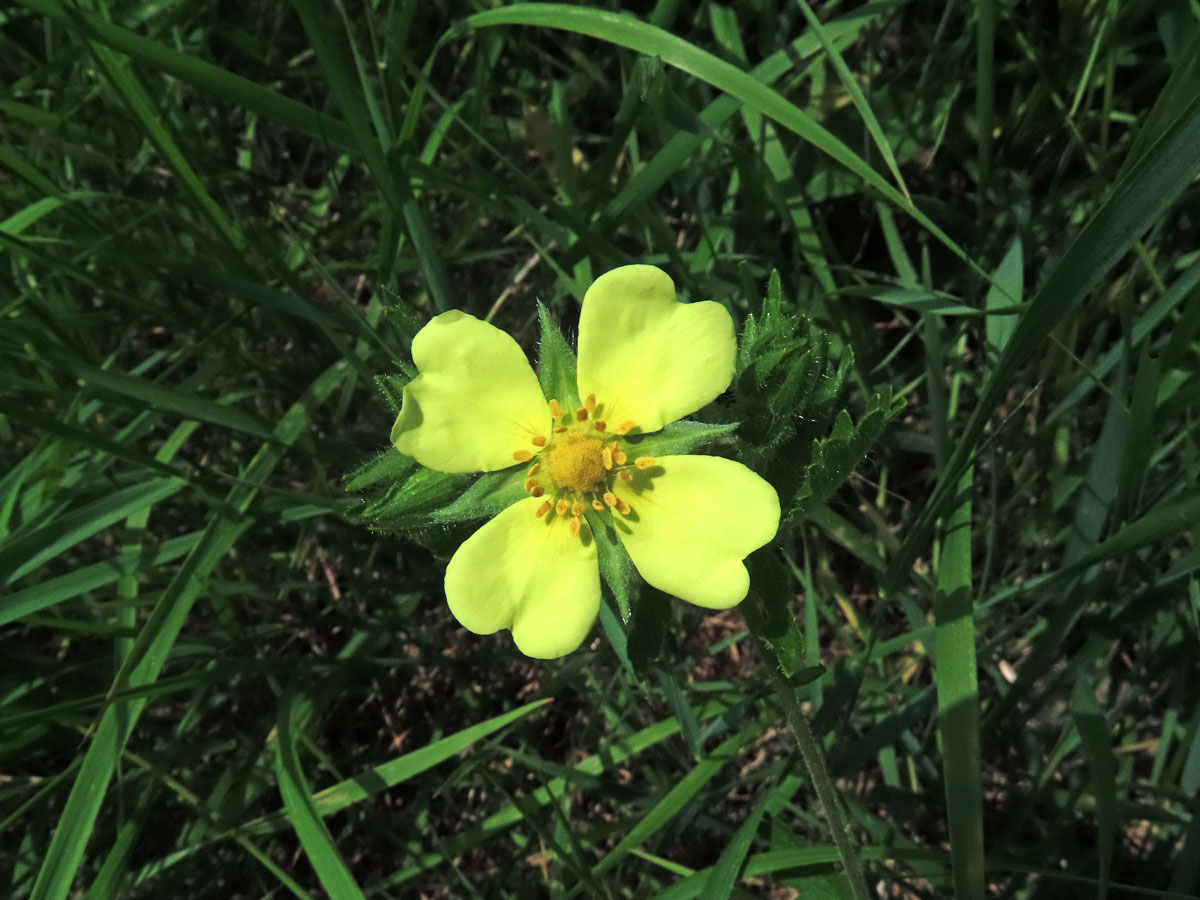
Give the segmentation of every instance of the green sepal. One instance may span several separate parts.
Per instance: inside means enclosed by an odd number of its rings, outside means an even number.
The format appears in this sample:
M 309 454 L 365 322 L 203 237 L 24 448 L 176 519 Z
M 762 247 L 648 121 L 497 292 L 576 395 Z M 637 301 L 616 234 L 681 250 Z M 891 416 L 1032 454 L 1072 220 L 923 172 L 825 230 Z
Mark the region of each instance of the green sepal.
M 392 448 L 369 461 L 344 477 L 346 491 L 360 491 L 384 482 L 399 483 L 411 475 L 418 465 L 414 459 Z
M 697 448 L 733 431 L 739 427 L 739 423 L 715 424 L 684 420 L 668 424 L 656 432 L 642 436 L 633 436 L 625 438 L 638 455 L 653 456 L 665 456 L 685 454 Z
M 538 312 L 541 334 L 538 372 L 540 384 L 546 398 L 558 400 L 564 409 L 574 409 L 580 405 L 576 380 L 576 357 L 544 304 L 538 301 Z
M 385 491 L 383 495 L 372 499 L 357 513 L 358 517 L 372 520 L 383 529 L 405 530 L 428 525 L 430 511 L 444 505 L 463 492 L 469 481 L 465 475 L 441 473 L 419 466 L 403 482 L 394 484 Z
M 773 552 L 759 550 L 745 560 L 751 577 L 751 592 L 740 607 L 749 630 L 773 652 L 785 676 L 790 677 L 803 667 L 805 659 L 804 641 L 791 602 L 792 594 L 787 573 Z
M 394 414 L 399 414 L 401 408 L 404 388 L 411 379 L 402 375 L 378 375 L 374 377 L 376 384 Z
M 611 515 L 588 509 L 585 516 L 595 541 L 600 574 L 615 600 L 623 623 L 628 623 L 630 618 L 633 569 L 629 556 L 610 522 Z
M 904 398 L 894 398 L 889 389 L 872 396 L 866 410 L 856 424 L 844 409 L 837 416 L 830 437 L 813 440 L 811 457 L 800 485 L 790 505 L 785 521 L 803 520 L 826 502 L 862 461 L 881 436 L 889 421 L 905 407 Z
M 523 487 L 527 477 L 525 464 L 516 467 L 481 475 L 454 502 L 431 513 L 430 521 L 441 524 L 491 517 L 516 502 L 527 497 Z

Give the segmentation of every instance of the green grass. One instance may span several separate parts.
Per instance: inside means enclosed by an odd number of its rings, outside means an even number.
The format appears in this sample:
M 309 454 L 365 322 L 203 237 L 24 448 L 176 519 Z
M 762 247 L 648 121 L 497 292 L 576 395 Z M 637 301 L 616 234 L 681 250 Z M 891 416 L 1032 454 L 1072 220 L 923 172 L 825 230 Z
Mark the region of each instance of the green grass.
M 14 899 L 228 897 L 853 897 L 838 850 L 786 721 L 795 712 L 777 657 L 812 723 L 873 894 L 899 898 L 1200 897 L 1200 15 L 1193 4 L 185 4 L 19 0 L 0 11 L 0 894 Z M 367 529 L 343 477 L 387 450 L 395 384 L 413 334 L 429 316 L 452 307 L 489 317 L 534 353 L 542 330 L 557 324 L 570 342 L 589 282 L 635 260 L 663 266 L 685 297 L 721 300 L 745 331 L 737 384 L 697 428 L 795 496 L 794 514 L 772 548 L 753 560 L 756 594 L 746 609 L 711 615 L 639 587 L 611 547 L 604 568 L 620 584 L 584 648 L 544 664 L 458 627 L 444 606 L 444 562 L 476 524 L 460 515 L 487 482 L 415 537 Z M 571 360 L 552 328 L 542 347 L 553 383 L 570 383 Z M 355 487 L 394 485 L 412 466 L 385 454 Z M 456 499 L 466 482 L 420 481 L 426 508 Z

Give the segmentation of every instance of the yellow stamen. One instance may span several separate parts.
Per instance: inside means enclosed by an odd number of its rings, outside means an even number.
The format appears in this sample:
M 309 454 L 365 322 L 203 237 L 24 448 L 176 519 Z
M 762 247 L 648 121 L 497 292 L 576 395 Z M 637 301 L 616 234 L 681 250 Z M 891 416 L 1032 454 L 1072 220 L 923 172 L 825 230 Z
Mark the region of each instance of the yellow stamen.
M 573 516 L 578 517 L 583 515 L 585 511 L 585 505 L 581 502 L 577 501 L 572 504 L 571 512 Z
M 605 508 L 604 504 L 599 500 L 593 499 L 591 504 L 594 509 L 599 512 L 603 512 Z
M 551 510 L 551 503 L 548 501 L 544 501 L 536 510 L 535 515 L 538 519 L 543 517 Z
M 570 506 L 569 502 L 565 499 L 559 499 L 555 506 L 555 512 L 559 515 L 564 515 L 568 510 Z
M 635 461 L 635 466 L 640 470 L 645 470 L 655 465 L 655 457 L 649 456 L 644 456 L 642 457 L 638 457 Z
M 618 434 L 623 435 L 628 434 L 629 431 L 636 427 L 636 423 L 632 420 L 624 420 L 617 426 L 616 431 Z
M 618 477 L 623 481 L 628 482 L 633 482 L 633 477 L 631 473 L 627 471 L 622 471 L 618 473 Z
M 614 462 L 618 465 L 625 465 L 627 461 L 627 456 L 622 450 L 615 450 L 613 454 Z
M 533 454 L 529 450 L 521 449 L 514 452 L 512 457 L 519 462 L 527 462 L 532 459 Z
M 531 443 L 539 447 L 544 447 L 547 442 L 547 438 L 542 435 L 537 435 L 531 439 Z
M 613 465 L 613 451 L 609 448 L 606 447 L 602 452 L 602 459 L 604 467 L 607 470 L 611 469 Z
M 590 412 L 585 407 L 581 407 L 575 411 L 575 419 L 580 422 L 586 421 Z
M 594 393 L 589 393 L 584 401 L 584 406 L 589 413 L 594 412 L 596 405 L 596 398 Z
M 616 507 L 619 512 L 624 515 L 628 515 L 631 510 L 629 505 L 623 498 L 618 498 L 617 501 Z
M 568 431 L 568 428 L 565 426 L 560 426 L 555 428 L 555 433 L 564 433 Z
M 533 488 L 537 487 L 539 483 L 536 479 L 532 478 L 528 478 L 525 482 L 523 488 L 527 492 L 531 492 Z
M 529 492 L 532 496 L 536 498 L 543 496 L 545 492 L 545 490 L 541 485 L 534 486 Z
M 593 423 L 593 427 L 596 431 L 600 432 L 604 432 L 606 429 L 606 422 L 602 420 L 598 420 Z
M 554 419 L 560 419 L 563 415 L 563 411 L 560 403 L 555 399 L 551 399 L 548 404 L 551 414 Z
M 581 521 L 579 517 L 573 516 L 569 522 L 569 531 L 572 537 L 578 537 L 581 529 Z
M 533 463 L 535 464 L 528 469 L 527 475 L 531 477 L 537 475 L 541 468 L 541 463 Z
M 604 503 L 611 507 L 617 505 L 617 500 L 616 495 L 610 492 L 606 492 L 603 496 Z

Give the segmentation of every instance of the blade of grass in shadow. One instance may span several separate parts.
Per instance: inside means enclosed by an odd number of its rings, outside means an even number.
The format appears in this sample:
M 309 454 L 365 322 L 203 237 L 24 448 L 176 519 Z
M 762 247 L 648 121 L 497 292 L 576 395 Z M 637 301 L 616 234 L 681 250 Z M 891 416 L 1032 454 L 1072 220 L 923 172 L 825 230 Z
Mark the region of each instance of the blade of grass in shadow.
M 73 9 L 69 12 L 55 0 L 21 0 L 22 5 L 99 43 L 125 54 L 132 59 L 175 77 L 211 95 L 233 103 L 285 125 L 305 132 L 321 141 L 327 141 L 352 149 L 354 144 L 350 131 L 344 123 L 224 69 L 175 50 L 89 12 Z
M 162 594 L 114 680 L 112 690 L 145 685 L 156 680 L 193 604 L 205 588 L 211 572 L 253 521 L 244 517 L 260 486 L 287 452 L 287 446 L 295 441 L 315 410 L 353 371 L 340 361 L 321 374 L 281 419 L 274 433 L 277 442 L 265 444 L 250 462 L 223 505 L 226 512 L 213 516 L 199 541 Z M 30 900 L 64 900 L 69 893 L 117 762 L 147 702 L 144 698 L 114 705 L 105 711 L 95 731 L 40 868 Z
M 443 263 L 424 215 L 410 189 L 404 171 L 394 176 L 379 137 L 373 133 L 367 106 L 360 91 L 360 87 L 342 50 L 334 41 L 323 7 L 314 0 L 293 0 L 313 49 L 329 81 L 330 90 L 335 102 L 347 120 L 357 151 L 365 161 L 393 213 L 401 217 L 406 227 L 435 307 L 439 313 L 455 307 Z
M 809 25 L 820 41 L 825 54 L 863 121 L 868 133 L 878 149 L 904 197 L 911 202 L 911 198 L 895 159 L 890 143 L 854 75 L 846 64 L 823 25 L 806 0 L 797 0 L 797 4 Z
M 1105 900 L 1109 890 L 1118 819 L 1116 788 L 1117 763 L 1113 751 L 1109 727 L 1095 695 L 1095 687 L 1087 677 L 1081 675 L 1076 681 L 1070 704 L 1071 715 L 1078 730 L 1090 773 L 1089 784 L 1096 802 L 1099 858 L 1099 900 Z
M 1193 151 L 1200 143 L 1200 84 L 1196 85 L 1185 111 L 1155 140 L 1140 160 L 1113 189 L 1028 304 L 1009 343 L 982 390 L 977 404 L 956 442 L 954 452 L 931 495 L 911 526 L 883 581 L 884 593 L 893 593 L 908 577 L 915 559 L 929 541 L 935 523 L 954 499 L 960 478 L 966 470 L 982 438 L 989 419 L 1010 388 L 1020 367 L 1042 346 L 1052 331 L 1077 309 L 1144 232 L 1165 214 L 1175 200 L 1200 172 L 1200 156 Z
M 518 3 L 510 6 L 476 14 L 463 20 L 462 27 L 475 28 L 503 25 L 529 25 L 574 31 L 654 57 L 678 68 L 740 100 L 794 133 L 858 176 L 892 203 L 913 217 L 939 241 L 986 279 L 986 275 L 970 258 L 965 251 L 924 213 L 844 143 L 803 111 L 758 79 L 685 40 L 625 14 L 553 4 Z

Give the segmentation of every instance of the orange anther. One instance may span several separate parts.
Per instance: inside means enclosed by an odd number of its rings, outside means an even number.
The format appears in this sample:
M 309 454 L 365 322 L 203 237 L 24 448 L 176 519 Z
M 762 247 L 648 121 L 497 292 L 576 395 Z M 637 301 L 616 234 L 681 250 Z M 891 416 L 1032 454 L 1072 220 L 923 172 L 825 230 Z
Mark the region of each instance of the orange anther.
M 581 529 L 581 521 L 579 517 L 573 516 L 569 522 L 569 531 L 572 537 L 578 537 Z
M 571 511 L 572 515 L 578 517 L 583 515 L 585 511 L 585 505 L 581 502 L 577 501 L 572 504 Z
M 604 512 L 605 508 L 604 504 L 599 500 L 593 499 L 591 504 L 594 510 L 600 512 Z
M 613 464 L 613 453 L 611 449 L 606 447 L 602 452 L 602 459 L 604 467 L 607 470 L 612 468 Z
M 602 420 L 598 420 L 593 423 L 593 427 L 596 431 L 600 432 L 604 432 L 606 429 L 606 422 Z
M 558 515 L 564 515 L 568 510 L 571 504 L 565 499 L 559 499 L 555 506 L 555 510 Z
M 635 466 L 641 470 L 645 470 L 655 465 L 655 457 L 649 456 L 644 456 L 642 457 L 638 457 L 635 461 Z
M 604 503 L 611 507 L 617 505 L 617 500 L 616 495 L 610 492 L 606 492 L 603 496 Z
M 541 485 L 534 486 L 529 492 L 532 496 L 536 498 L 543 496 L 545 492 L 545 490 Z
M 560 426 L 555 428 L 555 433 L 564 433 L 568 431 L 568 428 L 565 426 Z
M 541 463 L 536 463 L 528 469 L 527 475 L 531 477 L 537 475 L 541 468 Z
M 563 412 L 561 405 L 556 399 L 551 399 L 548 404 L 552 417 L 556 419 L 562 418 Z
M 616 427 L 616 432 L 621 435 L 625 435 L 637 425 L 633 420 L 624 420 Z
M 537 435 L 531 439 L 531 443 L 539 447 L 544 447 L 547 442 L 547 438 L 542 435 Z
M 527 462 L 532 459 L 533 454 L 529 450 L 521 449 L 514 452 L 512 457 L 519 462 Z
M 627 456 L 622 450 L 616 450 L 613 454 L 614 462 L 618 465 L 624 465 L 627 461 Z
M 618 477 L 625 482 L 633 482 L 633 477 L 631 473 L 627 471 L 622 471 L 618 473 Z
M 575 419 L 580 422 L 586 421 L 590 412 L 585 407 L 581 407 L 575 411 Z
M 624 515 L 628 515 L 631 510 L 629 505 L 623 498 L 618 498 L 617 501 L 616 507 L 619 512 Z
M 537 480 L 533 478 L 528 478 L 525 482 L 523 488 L 526 492 L 530 492 L 539 484 Z
M 593 412 L 596 407 L 596 398 L 594 393 L 589 393 L 584 401 L 584 406 L 589 413 Z
M 538 519 L 544 516 L 551 510 L 551 503 L 548 501 L 543 501 L 534 514 Z

